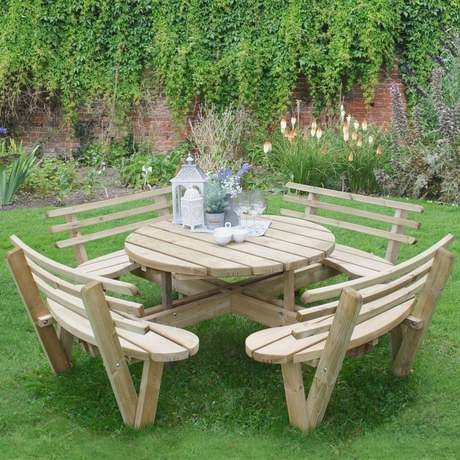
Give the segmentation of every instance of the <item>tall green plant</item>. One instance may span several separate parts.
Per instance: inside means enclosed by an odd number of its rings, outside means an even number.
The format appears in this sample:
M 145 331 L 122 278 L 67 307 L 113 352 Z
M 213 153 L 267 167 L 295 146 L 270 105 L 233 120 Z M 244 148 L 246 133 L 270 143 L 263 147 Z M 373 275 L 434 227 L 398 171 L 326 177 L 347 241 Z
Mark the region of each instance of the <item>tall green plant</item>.
M 20 146 L 13 149 L 20 152 L 18 157 L 17 157 L 10 166 L 0 165 L 0 205 L 3 206 L 9 204 L 13 201 L 14 196 L 19 188 L 25 181 L 32 170 L 36 162 L 36 158 L 35 154 L 38 148 L 38 145 L 32 152 L 27 153 Z

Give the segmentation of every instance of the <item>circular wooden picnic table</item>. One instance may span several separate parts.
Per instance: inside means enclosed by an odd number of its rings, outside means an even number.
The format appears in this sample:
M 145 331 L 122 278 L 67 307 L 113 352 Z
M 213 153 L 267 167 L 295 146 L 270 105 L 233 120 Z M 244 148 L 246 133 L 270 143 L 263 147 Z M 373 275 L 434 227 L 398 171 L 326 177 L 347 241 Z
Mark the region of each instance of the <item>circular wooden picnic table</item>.
M 334 235 L 327 229 L 317 224 L 304 220 L 291 217 L 264 215 L 263 218 L 272 221 L 264 236 L 250 237 L 243 243 L 231 243 L 226 246 L 220 246 L 215 243 L 212 234 L 193 232 L 167 221 L 156 221 L 138 229 L 128 236 L 125 243 L 125 249 L 130 259 L 145 268 L 183 275 L 190 275 L 198 278 L 264 275 L 292 271 L 323 260 L 333 251 L 335 243 Z

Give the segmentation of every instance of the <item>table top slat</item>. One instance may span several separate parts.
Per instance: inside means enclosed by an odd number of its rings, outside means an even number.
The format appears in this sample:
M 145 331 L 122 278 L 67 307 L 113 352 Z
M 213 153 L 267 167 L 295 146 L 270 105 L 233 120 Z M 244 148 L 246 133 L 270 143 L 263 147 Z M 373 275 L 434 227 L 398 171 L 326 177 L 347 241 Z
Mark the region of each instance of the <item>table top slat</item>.
M 266 215 L 262 218 L 271 220 L 271 225 L 263 237 L 249 237 L 244 243 L 231 243 L 226 246 L 220 246 L 215 243 L 212 233 L 193 232 L 165 220 L 157 221 L 138 229 L 127 237 L 125 247 L 130 259 L 147 268 L 184 275 L 190 275 L 201 277 L 255 276 L 293 270 L 321 261 L 333 251 L 335 244 L 335 239 L 332 233 L 320 225 L 299 219 Z
M 217 257 L 211 254 L 205 253 L 189 248 L 181 247 L 174 244 L 165 242 L 153 237 L 142 235 L 136 231 L 128 237 L 130 242 L 147 249 L 152 248 L 156 252 L 171 256 L 177 259 L 190 263 L 194 263 L 198 261 L 200 265 L 206 267 L 208 276 L 244 276 L 252 274 L 251 267 Z

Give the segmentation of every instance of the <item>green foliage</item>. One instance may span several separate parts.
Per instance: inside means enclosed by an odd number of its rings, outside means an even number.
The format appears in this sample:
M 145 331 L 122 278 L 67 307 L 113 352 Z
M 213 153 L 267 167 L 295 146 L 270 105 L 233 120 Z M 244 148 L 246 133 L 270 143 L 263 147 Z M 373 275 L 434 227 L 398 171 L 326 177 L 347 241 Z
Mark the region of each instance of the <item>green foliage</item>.
M 47 196 L 56 195 L 61 202 L 67 193 L 76 188 L 79 184 L 77 170 L 78 164 L 74 161 L 70 160 L 50 159 L 42 159 L 37 166 L 33 168 L 26 180 L 25 185 L 27 190 L 38 195 Z
M 226 193 L 227 193 L 221 181 L 218 177 L 211 176 L 208 180 L 208 182 L 204 199 L 205 203 L 205 211 L 209 213 L 219 213 L 224 212 L 225 207 L 227 203 Z
M 20 144 L 16 144 L 12 139 L 9 145 L 9 154 L 16 158 L 8 165 L 0 163 L 0 207 L 12 203 L 14 196 L 18 190 L 25 181 L 31 172 L 36 162 L 36 153 L 38 149 L 38 145 L 31 153 L 26 152 Z
M 196 99 L 223 109 L 232 103 L 252 109 L 258 119 L 265 122 L 286 109 L 298 76 L 304 74 L 317 108 L 333 103 L 342 89 L 350 88 L 353 83 L 360 83 L 367 99 L 371 98 L 379 70 L 393 66 L 396 51 L 400 52 L 407 82 L 413 87 L 424 82 L 431 68 L 429 56 L 440 51 L 444 30 L 458 26 L 459 14 L 458 1 L 428 0 L 341 0 L 250 0 L 242 2 L 231 0 L 123 0 L 86 0 L 82 2 L 64 0 L 25 2 L 21 0 L 5 0 L 0 21 L 0 119 L 17 115 L 18 106 L 24 103 L 21 93 L 26 87 L 58 96 L 67 115 L 75 118 L 77 108 L 97 98 L 103 101 L 113 116 L 127 114 L 132 106 L 140 103 L 146 87 L 164 91 L 174 112 L 182 116 Z
M 443 66 L 437 65 L 432 73 L 431 83 L 426 95 L 412 111 L 412 124 L 408 124 L 400 109 L 396 109 L 392 129 L 393 144 L 392 149 L 394 168 L 392 191 L 398 194 L 435 199 L 447 202 L 460 203 L 460 35 L 452 43 L 454 47 L 445 57 Z M 393 91 L 393 107 L 401 106 L 399 93 Z
M 136 154 L 122 161 L 120 168 L 120 175 L 123 184 L 136 188 L 145 188 L 149 186 L 165 185 L 169 183 L 169 180 L 173 178 L 180 163 L 183 158 L 184 153 L 182 149 L 178 149 L 167 155 L 158 154 L 156 155 L 142 153 Z

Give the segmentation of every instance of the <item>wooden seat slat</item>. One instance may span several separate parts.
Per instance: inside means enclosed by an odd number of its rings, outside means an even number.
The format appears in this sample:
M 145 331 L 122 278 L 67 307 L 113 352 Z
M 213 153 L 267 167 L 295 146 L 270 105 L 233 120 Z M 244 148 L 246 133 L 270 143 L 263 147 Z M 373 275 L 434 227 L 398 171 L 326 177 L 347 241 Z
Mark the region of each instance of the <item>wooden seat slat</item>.
M 381 314 L 361 323 L 356 325 L 347 349 L 348 350 L 358 347 L 371 341 L 387 333 L 403 322 L 403 320 L 409 316 L 413 304 L 413 300 L 409 300 Z M 314 344 L 303 350 L 296 353 L 293 357 L 293 362 L 299 363 L 316 359 L 320 356 L 325 346 L 325 340 Z
M 97 346 L 97 343 L 89 321 L 88 319 L 68 309 L 51 299 L 49 299 L 48 302 L 49 309 L 53 316 L 60 325 L 74 336 L 84 341 Z M 121 339 L 120 344 L 127 356 L 142 360 L 148 359 L 149 355 L 145 350 L 128 341 Z

